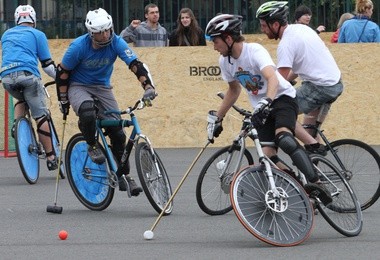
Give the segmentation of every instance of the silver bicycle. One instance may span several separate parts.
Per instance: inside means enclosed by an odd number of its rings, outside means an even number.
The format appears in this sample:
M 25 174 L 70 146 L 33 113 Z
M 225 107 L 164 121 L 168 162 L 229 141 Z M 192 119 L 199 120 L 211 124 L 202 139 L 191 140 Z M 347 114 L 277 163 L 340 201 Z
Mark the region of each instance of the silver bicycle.
M 311 158 L 318 174 L 325 187 L 330 191 L 334 201 L 326 206 L 321 203 L 318 198 L 310 196 L 306 193 L 303 187 L 307 182 L 302 172 L 296 171 L 298 181 L 288 174 L 278 169 L 276 165 L 267 157 L 263 154 L 256 130 L 250 121 L 251 113 L 234 105 L 234 109 L 244 116 L 242 128 L 239 134 L 234 140 L 231 146 L 225 147 L 216 152 L 205 164 L 199 176 L 196 189 L 196 195 L 198 204 L 205 213 L 212 215 L 222 215 L 233 209 L 239 220 L 248 231 L 264 242 L 279 246 L 289 246 L 301 243 L 309 237 L 313 224 L 315 206 L 332 227 L 345 236 L 357 236 L 362 230 L 362 215 L 359 202 L 351 188 L 340 172 L 329 160 L 319 155 L 313 155 Z M 251 138 L 254 142 L 258 157 L 258 166 L 253 165 L 253 157 L 246 147 L 246 137 Z M 243 165 L 250 165 L 245 168 L 240 170 Z M 222 93 L 218 93 L 219 97 L 223 97 Z

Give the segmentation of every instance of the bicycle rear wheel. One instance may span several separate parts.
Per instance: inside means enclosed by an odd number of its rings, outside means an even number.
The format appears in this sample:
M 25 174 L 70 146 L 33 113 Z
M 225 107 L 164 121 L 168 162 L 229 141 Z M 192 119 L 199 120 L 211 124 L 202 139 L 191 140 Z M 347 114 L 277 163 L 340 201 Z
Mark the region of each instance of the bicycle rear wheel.
M 30 184 L 35 184 L 39 177 L 39 143 L 38 143 L 31 123 L 26 117 L 21 117 L 16 120 L 15 126 L 15 144 L 18 161 L 23 175 L 26 181 Z
M 308 196 L 305 191 L 298 182 L 288 175 L 276 169 L 272 169 L 273 176 L 276 188 L 280 196 L 278 197 L 271 189 L 266 171 L 264 166 L 249 166 L 236 174 L 231 185 L 231 200 L 234 211 L 239 220 L 247 230 L 257 238 L 266 243 L 277 246 L 294 246 L 299 244 L 306 240 L 310 235 L 313 228 L 314 220 L 314 211 Z
M 92 210 L 99 211 L 106 209 L 112 201 L 114 194 L 114 188 L 116 185 L 116 175 L 108 171 L 108 159 L 102 164 L 97 164 L 92 161 L 87 152 L 88 146 L 84 138 L 81 134 L 75 134 L 69 141 L 67 145 L 65 157 L 65 166 L 69 183 L 75 195 L 83 205 Z
M 136 156 L 135 156 L 137 172 L 142 186 L 147 197 L 150 203 L 157 212 L 161 213 L 172 194 L 172 189 L 170 183 L 169 178 L 162 162 L 157 153 L 150 147 L 148 143 L 144 142 L 139 142 L 136 148 Z M 173 203 L 172 200 L 165 210 L 164 215 L 168 215 L 172 212 L 173 208 Z
M 372 147 L 367 144 L 357 140 L 349 139 L 343 139 L 332 142 L 331 146 L 338 156 L 343 166 L 338 162 L 337 166 L 341 169 L 341 173 L 347 180 L 354 191 L 360 203 L 362 211 L 363 210 L 367 209 L 377 201 L 380 195 L 380 156 Z M 331 160 L 334 161 L 331 157 L 327 157 Z
M 346 180 L 340 173 L 340 172 L 329 160 L 322 156 L 318 155 L 312 155 L 311 158 L 315 166 L 315 168 L 324 187 L 331 192 L 331 195 L 333 199 L 332 203 L 331 203 L 326 206 L 321 203 L 316 204 L 318 209 L 322 215 L 331 226 L 340 233 L 346 236 L 350 237 L 358 235 L 362 229 L 362 214 L 359 202 L 357 199 L 355 194 Z
M 230 194 L 230 184 L 232 180 L 236 166 L 240 163 L 242 166 L 253 165 L 253 160 L 252 156 L 248 150 L 245 149 L 241 162 L 239 156 L 240 148 L 236 147 L 230 150 L 230 145 L 219 150 L 210 157 L 203 167 L 199 175 L 196 187 L 196 196 L 197 202 L 202 211 L 210 215 L 220 215 L 225 214 L 232 210 L 231 202 L 229 194 Z

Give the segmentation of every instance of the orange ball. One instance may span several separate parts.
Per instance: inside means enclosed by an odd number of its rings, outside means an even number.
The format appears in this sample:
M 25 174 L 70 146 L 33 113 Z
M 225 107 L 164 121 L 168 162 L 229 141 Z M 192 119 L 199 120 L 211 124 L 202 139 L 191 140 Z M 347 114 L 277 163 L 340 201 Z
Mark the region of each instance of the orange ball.
M 66 240 L 68 236 L 68 232 L 64 230 L 61 230 L 58 235 L 61 240 Z

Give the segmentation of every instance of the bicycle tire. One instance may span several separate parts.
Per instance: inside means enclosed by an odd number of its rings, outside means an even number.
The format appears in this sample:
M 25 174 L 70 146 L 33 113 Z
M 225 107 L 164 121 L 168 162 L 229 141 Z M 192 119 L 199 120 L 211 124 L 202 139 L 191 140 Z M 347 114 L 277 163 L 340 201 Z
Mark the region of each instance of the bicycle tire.
M 310 235 L 314 226 L 314 210 L 309 198 L 302 186 L 294 179 L 285 173 L 279 170 L 272 168 L 273 177 L 277 190 L 285 196 L 281 199 L 274 199 L 265 168 L 262 164 L 261 166 L 248 166 L 236 174 L 232 182 L 230 195 L 233 209 L 238 219 L 247 230 L 258 239 L 264 242 L 272 245 L 285 247 L 298 245 L 306 240 Z
M 30 184 L 34 184 L 38 181 L 40 165 L 39 160 L 39 145 L 36 138 L 33 128 L 30 121 L 26 117 L 21 117 L 16 120 L 15 126 L 15 144 L 18 161 L 23 175 L 26 181 Z
M 157 153 L 153 149 L 153 153 L 148 143 L 144 142 L 139 142 L 136 148 L 136 153 L 135 157 L 138 176 L 145 194 L 153 208 L 160 214 L 166 205 L 172 195 L 172 190 L 168 175 L 160 158 Z M 173 200 L 167 207 L 163 215 L 168 215 L 172 213 L 173 207 Z M 155 165 L 155 158 L 159 167 L 159 171 Z M 162 174 L 159 177 L 159 172 Z
M 365 143 L 354 139 L 342 139 L 331 142 L 330 144 L 332 148 L 338 156 L 347 171 L 347 172 L 343 170 L 339 163 L 334 165 L 338 166 L 344 176 L 354 191 L 360 203 L 362 211 L 373 205 L 377 201 L 380 196 L 380 156 L 372 147 Z M 335 162 L 335 159 L 328 157 L 331 161 Z
M 114 194 L 114 188 L 116 185 L 113 180 L 110 180 L 109 174 L 113 174 L 107 172 L 107 167 L 108 159 L 102 164 L 97 164 L 92 161 L 87 152 L 88 146 L 82 134 L 76 134 L 68 142 L 65 155 L 65 167 L 69 183 L 75 195 L 82 204 L 90 210 L 101 211 L 107 208 L 112 201 Z M 99 145 L 105 155 L 105 151 L 99 143 Z
M 55 152 L 56 158 L 57 156 L 57 161 L 59 161 L 61 150 L 61 145 L 58 137 L 53 121 L 50 122 L 51 127 L 52 143 Z M 61 162 L 59 171 L 59 175 L 61 179 L 65 179 L 65 169 L 63 161 L 63 157 L 61 157 Z
M 317 203 L 318 210 L 328 223 L 338 232 L 348 237 L 356 236 L 361 232 L 363 223 L 361 210 L 359 201 L 358 201 L 354 192 L 346 180 L 341 174 L 338 168 L 330 161 L 326 158 L 320 155 L 312 155 L 311 159 L 319 176 L 319 178 L 325 188 L 330 191 L 333 199 L 331 203 L 326 206 L 321 203 Z
M 223 148 L 217 151 L 207 160 L 198 177 L 196 188 L 196 196 L 197 202 L 202 211 L 210 215 L 224 215 L 232 210 L 231 202 L 229 194 L 230 192 L 230 184 L 234 174 L 233 170 L 238 162 L 238 153 L 240 150 L 237 146 L 232 151 L 232 158 L 228 166 L 223 165 L 223 169 L 230 171 L 225 177 L 221 178 L 221 170 L 218 168 L 221 162 L 225 162 L 228 158 L 230 149 L 230 145 Z M 254 163 L 251 153 L 246 149 L 244 152 L 242 163 L 243 166 L 250 165 Z

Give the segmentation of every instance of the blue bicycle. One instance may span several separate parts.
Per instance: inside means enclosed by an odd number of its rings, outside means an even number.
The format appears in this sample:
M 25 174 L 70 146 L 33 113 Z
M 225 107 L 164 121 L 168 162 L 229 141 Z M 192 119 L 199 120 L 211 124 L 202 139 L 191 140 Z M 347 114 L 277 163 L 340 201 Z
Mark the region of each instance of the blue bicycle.
M 25 109 L 25 114 L 22 116 L 17 118 L 14 128 L 14 134 L 16 151 L 19 164 L 24 177 L 29 184 L 35 184 L 39 178 L 40 166 L 39 159 L 46 159 L 46 154 L 42 144 L 38 141 L 29 108 L 26 102 L 24 103 Z M 51 128 L 52 141 L 56 156 L 60 158 L 60 144 L 54 124 L 52 120 L 48 120 L 50 130 Z M 61 178 L 64 179 L 65 175 L 64 165 L 61 163 L 59 173 Z M 46 82 L 45 85 L 45 92 L 48 98 L 50 97 L 46 89 L 49 86 L 55 84 L 56 81 Z M 49 118 L 50 116 L 50 110 L 49 112 Z
M 127 136 L 128 141 L 121 161 L 126 162 L 131 154 L 134 147 L 135 149 L 135 159 L 138 176 L 145 194 L 153 207 L 158 213 L 161 213 L 172 194 L 172 190 L 167 173 L 161 160 L 155 150 L 153 149 L 152 144 L 148 137 L 142 133 L 137 118 L 134 113 L 135 110 L 140 110 L 149 105 L 150 100 L 141 100 L 136 101 L 134 106 L 122 111 L 106 111 L 105 114 L 129 114 L 130 120 L 126 119 L 114 120 L 97 119 L 96 127 L 97 129 L 96 138 L 99 145 L 106 158 L 104 164 L 97 164 L 93 162 L 87 153 L 88 146 L 82 134 L 79 133 L 73 136 L 69 141 L 66 148 L 65 161 L 69 183 L 75 195 L 83 205 L 92 210 L 100 211 L 106 209 L 112 201 L 114 195 L 114 191 L 119 182 L 116 173 L 119 166 L 114 157 L 110 147 L 107 142 L 105 128 L 115 126 L 132 127 L 132 131 L 129 137 Z M 172 212 L 173 206 L 172 201 L 163 214 L 167 215 Z M 130 191 L 127 184 L 127 192 L 129 197 L 131 197 Z

